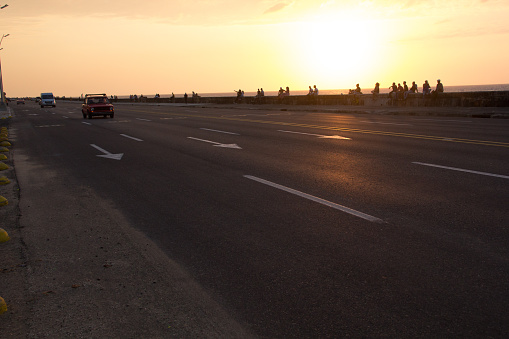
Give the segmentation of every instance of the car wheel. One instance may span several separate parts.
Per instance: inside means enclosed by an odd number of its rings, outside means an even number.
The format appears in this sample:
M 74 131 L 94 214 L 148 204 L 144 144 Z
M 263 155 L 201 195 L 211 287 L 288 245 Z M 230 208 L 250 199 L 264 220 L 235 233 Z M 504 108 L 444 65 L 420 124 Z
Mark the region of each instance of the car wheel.
M 113 119 L 114 118 L 114 114 L 111 114 L 110 117 L 111 118 Z
M 89 112 L 88 117 L 88 119 L 92 119 L 92 116 Z

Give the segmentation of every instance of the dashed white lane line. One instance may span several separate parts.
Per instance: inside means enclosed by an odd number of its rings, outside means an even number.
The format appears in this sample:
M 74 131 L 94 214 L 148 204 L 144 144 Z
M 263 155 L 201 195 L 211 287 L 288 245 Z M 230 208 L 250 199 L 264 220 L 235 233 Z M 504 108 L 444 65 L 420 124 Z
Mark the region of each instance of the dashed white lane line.
M 263 184 L 279 189 L 284 191 L 301 197 L 321 204 L 341 211 L 349 214 L 366 220 L 371 222 L 380 223 L 384 223 L 383 220 L 375 217 L 353 209 L 331 202 L 296 190 L 256 177 L 248 175 L 244 175 L 245 178 L 256 181 Z
M 151 120 L 139 118 L 136 118 L 136 120 L 143 121 L 151 121 Z
M 124 134 L 120 134 L 121 136 L 137 141 L 141 142 L 142 141 L 144 140 L 140 139 Z
M 128 120 L 116 120 L 114 121 L 107 121 L 108 124 L 123 123 L 128 123 L 132 121 Z
M 93 124 L 86 122 L 82 122 L 82 124 L 91 125 Z
M 234 135 L 241 135 L 237 133 L 223 131 L 211 129 L 203 128 L 199 128 L 202 130 L 215 132 L 220 133 Z
M 477 171 L 470 170 L 464 169 L 445 166 L 432 164 L 417 162 L 411 162 L 414 164 L 425 166 L 438 168 L 450 170 L 463 172 L 481 175 L 495 177 L 506 179 L 509 179 L 509 176 L 490 173 Z
M 58 124 L 54 124 L 56 125 L 43 125 L 35 126 L 33 127 L 40 128 L 56 127 L 61 127 L 65 125 Z

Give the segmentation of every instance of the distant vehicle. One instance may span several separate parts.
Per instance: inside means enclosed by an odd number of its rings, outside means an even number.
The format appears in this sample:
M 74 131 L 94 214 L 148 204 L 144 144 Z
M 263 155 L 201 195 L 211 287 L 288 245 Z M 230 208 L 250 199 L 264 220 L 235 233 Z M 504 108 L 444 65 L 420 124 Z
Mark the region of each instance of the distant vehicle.
M 25 104 L 25 103 L 24 99 L 17 99 L 17 105 L 21 104 Z
M 48 106 L 56 107 L 56 103 L 53 93 L 41 93 L 41 97 L 40 104 L 41 108 Z
M 36 97 L 35 100 L 36 103 L 38 103 L 42 100 L 41 99 L 40 97 Z
M 84 102 L 82 106 L 82 110 L 83 118 L 87 118 L 90 119 L 94 116 L 104 116 L 105 119 L 108 115 L 110 118 L 114 118 L 114 107 L 109 101 L 106 94 L 85 94 Z

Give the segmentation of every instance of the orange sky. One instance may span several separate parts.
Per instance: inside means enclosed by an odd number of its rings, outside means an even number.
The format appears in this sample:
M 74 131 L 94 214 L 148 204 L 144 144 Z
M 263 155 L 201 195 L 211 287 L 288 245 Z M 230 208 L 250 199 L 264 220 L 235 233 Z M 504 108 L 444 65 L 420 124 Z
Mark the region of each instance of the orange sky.
M 51 91 L 60 96 L 77 96 L 82 93 L 101 92 L 115 95 L 196 92 L 200 93 L 229 92 L 239 88 L 249 92 L 261 87 L 268 91 L 288 86 L 296 91 L 315 84 L 321 89 L 353 88 L 359 82 L 362 88 L 372 88 L 377 81 L 387 88 L 392 82 L 415 81 L 420 85 L 426 78 L 433 84 L 438 77 L 447 85 L 464 85 L 509 83 L 509 23 L 509 0 L 392 1 L 384 0 L 360 1 L 337 0 L 321 1 L 219 0 L 215 1 L 151 0 L 87 0 L 4 0 L 9 6 L 1 10 L 0 34 L 11 34 L 3 40 L 0 53 L 4 86 L 8 96 L 35 96 L 44 91 Z

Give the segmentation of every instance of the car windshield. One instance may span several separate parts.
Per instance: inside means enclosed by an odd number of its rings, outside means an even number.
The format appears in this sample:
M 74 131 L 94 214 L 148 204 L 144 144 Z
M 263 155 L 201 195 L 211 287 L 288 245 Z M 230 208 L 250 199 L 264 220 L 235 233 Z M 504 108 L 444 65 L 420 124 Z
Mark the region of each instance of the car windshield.
M 105 97 L 95 97 L 91 98 L 88 98 L 87 100 L 87 104 L 105 104 L 109 103 L 108 99 Z
M 53 96 L 51 95 L 42 95 L 42 99 L 53 99 Z

